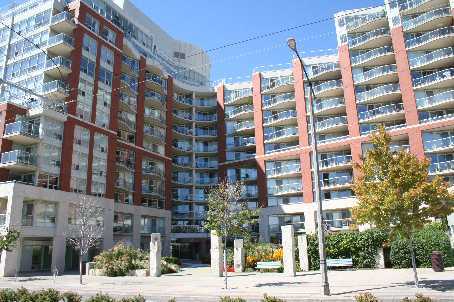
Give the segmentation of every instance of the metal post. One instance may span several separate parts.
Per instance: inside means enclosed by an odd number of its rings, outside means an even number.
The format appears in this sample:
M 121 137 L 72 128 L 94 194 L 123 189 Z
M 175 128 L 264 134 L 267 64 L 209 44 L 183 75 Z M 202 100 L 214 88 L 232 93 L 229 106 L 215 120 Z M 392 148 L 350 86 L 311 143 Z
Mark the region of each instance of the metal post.
M 312 165 L 315 190 L 314 202 L 317 203 L 317 220 L 318 226 L 317 230 L 319 246 L 320 270 L 322 281 L 322 291 L 324 295 L 330 295 L 330 291 L 327 273 L 324 229 L 322 202 L 320 196 L 319 164 L 318 160 L 317 139 L 315 131 L 316 127 L 314 109 L 315 94 L 302 60 L 296 47 L 296 41 L 291 41 L 295 44 L 290 46 L 290 39 L 288 40 L 289 46 L 295 53 L 299 61 L 301 68 L 304 73 L 302 77 L 304 84 L 304 76 L 305 76 L 309 85 L 310 91 L 309 105 L 310 111 L 311 137 Z

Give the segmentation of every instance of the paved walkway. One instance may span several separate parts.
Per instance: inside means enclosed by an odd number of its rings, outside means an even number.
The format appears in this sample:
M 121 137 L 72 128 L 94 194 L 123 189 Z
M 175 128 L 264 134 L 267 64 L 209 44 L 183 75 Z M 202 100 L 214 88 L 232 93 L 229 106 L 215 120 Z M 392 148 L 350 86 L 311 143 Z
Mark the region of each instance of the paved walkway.
M 16 278 L 0 278 L 0 288 L 11 288 L 24 287 L 34 290 L 46 288 L 54 288 L 64 291 L 73 291 L 86 295 L 92 295 L 98 292 L 106 293 L 117 297 L 141 294 L 151 301 L 166 301 L 173 296 L 178 301 L 218 301 L 221 295 L 240 296 L 251 301 L 257 301 L 265 294 L 284 298 L 288 301 L 321 301 L 319 282 L 321 276 L 316 272 L 299 273 L 294 278 L 275 273 L 251 273 L 231 274 L 229 281 L 230 291 L 223 290 L 223 278 L 213 277 L 207 267 L 185 268 L 181 273 L 165 275 L 159 278 L 121 277 L 112 278 L 106 277 L 84 277 L 84 286 L 78 286 L 78 275 L 70 275 L 60 276 L 54 281 L 52 277 L 48 276 L 20 277 Z M 429 269 L 419 269 L 418 271 L 423 288 L 416 290 L 413 286 L 411 269 L 393 270 L 389 269 L 377 270 L 333 271 L 328 272 L 332 295 L 325 300 L 332 301 L 352 301 L 354 296 L 363 291 L 372 292 L 384 301 L 399 301 L 403 297 L 421 293 L 443 301 L 454 301 L 454 268 L 449 268 L 444 272 L 436 273 Z

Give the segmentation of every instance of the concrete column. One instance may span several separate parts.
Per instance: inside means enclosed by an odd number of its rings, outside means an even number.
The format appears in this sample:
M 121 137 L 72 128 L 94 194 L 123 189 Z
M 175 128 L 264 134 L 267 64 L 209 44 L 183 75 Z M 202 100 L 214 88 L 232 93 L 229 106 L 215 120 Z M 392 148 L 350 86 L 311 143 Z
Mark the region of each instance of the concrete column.
M 268 242 L 270 241 L 268 217 L 270 216 L 266 214 L 265 215 L 263 210 L 260 211 L 259 222 L 259 242 Z
M 53 239 L 52 258 L 52 263 L 51 267 L 52 273 L 57 269 L 60 275 L 64 271 L 65 267 L 66 240 L 66 238 L 68 220 L 69 204 L 65 202 L 59 202 L 57 207 L 57 213 L 56 228 L 55 235 Z
M 283 258 L 284 274 L 288 276 L 295 276 L 296 272 L 295 253 L 294 231 L 292 225 L 281 226 L 282 238 L 283 254 Z
M 218 236 L 217 236 L 215 231 L 211 231 L 211 246 L 210 250 L 211 260 L 211 269 L 212 273 L 220 277 L 224 276 L 223 275 L 223 249 L 222 238 Z
M 151 236 L 150 245 L 149 260 L 150 268 L 149 266 L 150 272 L 150 276 L 155 277 L 160 277 L 161 275 L 161 249 L 162 251 L 161 242 L 161 234 L 159 233 L 152 233 Z
M 103 224 L 104 224 L 103 245 L 103 249 L 105 250 L 109 249 L 113 247 L 113 228 L 114 210 L 114 206 L 112 201 L 111 203 L 107 204 L 108 203 L 104 204 Z
M 235 239 L 234 242 L 234 268 L 235 272 L 243 272 L 245 268 L 245 260 L 244 243 L 243 239 Z
M 383 269 L 385 268 L 384 253 L 383 248 L 378 248 L 376 258 L 376 268 Z
M 22 238 L 19 238 L 16 243 L 14 247 L 10 252 L 3 251 L 1 255 L 0 270 L 0 276 L 4 277 L 11 276 L 16 276 L 20 269 L 20 262 L 22 246 Z M 23 196 L 17 194 L 13 194 L 14 190 L 11 190 L 10 194 L 8 197 L 6 222 L 6 226 L 10 229 L 16 229 L 20 230 L 20 227 L 22 223 L 22 218 Z
M 141 232 L 141 215 L 136 213 L 134 214 L 133 215 L 133 239 L 132 237 L 133 246 L 136 248 L 140 248 Z
M 308 253 L 307 248 L 308 248 L 307 243 L 307 236 L 304 234 L 298 236 L 298 248 L 300 265 L 301 271 L 305 271 L 303 272 L 309 271 Z

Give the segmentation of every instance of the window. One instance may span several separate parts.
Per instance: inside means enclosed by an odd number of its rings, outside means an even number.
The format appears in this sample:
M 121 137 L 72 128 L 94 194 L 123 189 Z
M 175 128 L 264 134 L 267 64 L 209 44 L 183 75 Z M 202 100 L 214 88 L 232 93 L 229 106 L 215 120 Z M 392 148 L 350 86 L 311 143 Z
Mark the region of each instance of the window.
M 175 51 L 177 52 L 174 52 L 174 57 L 178 59 L 184 59 L 186 58 L 185 53 L 179 52 Z
M 112 76 L 113 78 L 112 72 L 109 71 L 102 67 L 100 67 L 99 70 L 99 81 L 105 84 L 110 87 L 112 86 Z
M 97 50 L 97 43 L 95 39 L 86 34 L 84 34 L 83 39 L 83 50 L 87 51 L 90 55 L 96 56 Z
M 130 214 L 115 212 L 114 215 L 113 232 L 116 233 L 132 233 L 132 223 L 133 219 L 132 214 Z
M 114 62 L 114 56 L 113 51 L 106 47 L 102 46 L 101 49 L 101 57 L 100 55 L 101 62 L 102 62 L 110 66 L 113 66 Z
M 105 39 L 113 44 L 115 44 L 116 38 L 116 33 L 107 27 L 104 26 L 101 33 L 101 36 Z
M 80 66 L 80 71 L 93 78 L 94 77 L 95 67 L 95 62 L 87 58 L 82 56 Z
M 84 24 L 91 30 L 96 33 L 99 34 L 99 21 L 92 16 L 92 15 L 87 13 L 85 16 L 85 20 Z

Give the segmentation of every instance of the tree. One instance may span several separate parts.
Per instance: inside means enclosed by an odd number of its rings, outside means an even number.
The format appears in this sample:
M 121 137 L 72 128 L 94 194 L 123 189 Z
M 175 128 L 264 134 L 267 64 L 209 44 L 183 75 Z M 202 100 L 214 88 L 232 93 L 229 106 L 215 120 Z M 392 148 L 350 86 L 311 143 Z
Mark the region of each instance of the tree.
M 5 234 L 0 236 L 0 254 L 4 251 L 10 252 L 15 245 L 20 235 L 20 232 L 16 230 L 12 229 L 7 229 Z
M 409 241 L 411 260 L 414 274 L 415 286 L 419 286 L 413 242 L 415 231 L 420 229 L 433 218 L 445 217 L 453 211 L 452 197 L 447 188 L 447 184 L 439 177 L 429 177 L 428 169 L 430 162 L 426 159 L 420 159 L 415 155 L 404 150 L 390 151 L 391 138 L 385 131 L 383 127 L 370 138 L 374 148 L 368 151 L 362 163 L 355 163 L 358 173 L 353 185 L 353 189 L 358 199 L 358 204 L 353 210 L 353 215 L 358 223 L 368 223 L 382 230 L 390 231 L 392 236 L 398 235 Z
M 215 231 L 217 235 L 221 237 L 223 242 L 223 262 L 225 282 L 225 287 L 227 290 L 227 269 L 226 242 L 229 237 L 249 237 L 249 225 L 254 222 L 254 217 L 256 216 L 256 212 L 249 209 L 246 201 L 242 198 L 244 188 L 241 182 L 230 183 L 224 179 L 218 186 L 211 189 L 208 195 L 208 208 L 206 220 L 204 225 L 207 230 Z
M 96 199 L 85 196 L 83 196 L 74 207 L 71 219 L 72 220 L 68 226 L 67 240 L 75 249 L 79 251 L 79 262 L 80 284 L 82 284 L 82 273 L 83 269 L 82 264 L 83 257 L 88 254 L 90 248 L 94 247 L 102 236 L 104 231 L 102 219 L 104 211 L 98 204 Z

